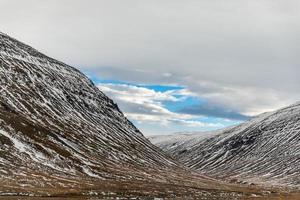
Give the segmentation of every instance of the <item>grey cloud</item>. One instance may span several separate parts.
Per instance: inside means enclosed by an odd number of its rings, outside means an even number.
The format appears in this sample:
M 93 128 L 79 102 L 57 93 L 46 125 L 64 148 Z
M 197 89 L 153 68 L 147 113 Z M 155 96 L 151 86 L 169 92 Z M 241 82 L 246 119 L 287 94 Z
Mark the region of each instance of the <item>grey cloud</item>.
M 296 0 L 253 0 L 249 1 L 231 0 L 224 1 L 216 0 L 167 0 L 163 1 L 159 0 L 148 1 L 132 0 L 125 1 L 121 0 L 89 0 L 89 4 L 83 0 L 53 0 L 49 1 L 31 0 L 24 1 L 14 0 L 0 0 L 0 30 L 28 43 L 47 54 L 80 68 L 85 71 L 90 71 L 102 77 L 109 79 L 117 79 L 134 82 L 144 82 L 158 84 L 179 84 L 184 86 L 201 97 L 222 105 L 229 109 L 245 114 L 250 113 L 255 114 L 286 105 L 300 99 L 300 80 L 298 76 L 300 72 L 300 60 L 298 54 L 300 50 L 300 2 Z M 162 76 L 167 73 L 174 76 Z

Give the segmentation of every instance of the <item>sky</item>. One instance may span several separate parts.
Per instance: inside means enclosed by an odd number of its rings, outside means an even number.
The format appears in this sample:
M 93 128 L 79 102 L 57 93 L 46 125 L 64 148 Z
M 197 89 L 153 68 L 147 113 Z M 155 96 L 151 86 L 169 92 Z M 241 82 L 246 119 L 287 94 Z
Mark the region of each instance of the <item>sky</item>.
M 151 0 L 147 1 L 135 0 L 46 0 L 42 1 L 38 0 L 0 0 L 0 31 L 8 34 L 32 46 L 50 56 L 78 68 L 93 80 L 97 86 L 117 103 L 125 114 L 145 135 L 168 134 L 175 132 L 209 131 L 238 124 L 259 114 L 286 106 L 300 100 L 300 66 L 300 61 L 298 53 L 300 49 L 300 1 L 296 0 L 184 0 Z

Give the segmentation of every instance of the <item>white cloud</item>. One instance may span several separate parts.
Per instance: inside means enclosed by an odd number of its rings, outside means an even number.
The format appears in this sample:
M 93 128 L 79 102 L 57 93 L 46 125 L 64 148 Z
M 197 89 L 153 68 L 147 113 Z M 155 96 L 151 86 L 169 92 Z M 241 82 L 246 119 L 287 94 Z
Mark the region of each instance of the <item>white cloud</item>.
M 223 126 L 222 124 L 218 123 L 207 123 L 196 120 L 194 120 L 195 116 L 190 115 L 186 114 L 181 114 L 175 113 L 170 111 L 164 107 L 163 103 L 172 101 L 173 102 L 181 101 L 183 98 L 178 98 L 173 95 L 180 94 L 180 95 L 189 93 L 185 90 L 178 90 L 174 91 L 158 92 L 151 89 L 129 85 L 123 84 L 99 84 L 98 88 L 105 93 L 111 98 L 114 99 L 121 109 L 129 119 L 141 124 L 147 123 L 163 127 L 168 126 L 172 126 L 175 124 L 181 126 L 188 126 L 197 128 L 202 127 L 219 128 Z

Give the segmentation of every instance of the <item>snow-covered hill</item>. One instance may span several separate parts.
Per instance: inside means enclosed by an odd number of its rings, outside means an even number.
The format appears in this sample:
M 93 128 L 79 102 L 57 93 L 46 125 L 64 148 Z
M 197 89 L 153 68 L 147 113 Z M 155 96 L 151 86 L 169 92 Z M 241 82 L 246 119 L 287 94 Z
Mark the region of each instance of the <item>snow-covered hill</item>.
M 151 142 L 165 151 L 169 152 L 168 153 L 172 152 L 172 149 L 178 150 L 176 149 L 180 146 L 186 146 L 185 150 L 193 146 L 198 144 L 201 141 L 207 138 L 212 137 L 224 131 L 222 130 L 218 130 L 220 131 L 202 132 L 181 132 L 168 135 L 153 135 L 148 137 Z
M 149 142 L 131 122 L 126 119 L 115 103 L 106 96 L 85 76 L 76 69 L 42 54 L 30 47 L 0 32 L 0 195 L 59 194 L 73 195 L 77 194 L 126 195 L 170 196 L 175 195 L 198 195 L 212 196 L 221 194 L 236 195 L 236 192 L 225 192 L 233 189 L 214 180 L 186 170 L 158 148 Z
M 175 136 L 175 139 L 171 137 L 169 139 L 160 141 L 159 137 L 151 138 L 152 142 L 163 149 L 172 156 L 188 166 L 212 177 L 224 179 L 234 182 L 241 182 L 256 183 L 268 185 L 300 186 L 300 103 L 295 104 L 277 111 L 263 114 L 253 119 L 238 126 L 226 129 L 208 137 L 201 136 L 201 133 L 192 135 Z

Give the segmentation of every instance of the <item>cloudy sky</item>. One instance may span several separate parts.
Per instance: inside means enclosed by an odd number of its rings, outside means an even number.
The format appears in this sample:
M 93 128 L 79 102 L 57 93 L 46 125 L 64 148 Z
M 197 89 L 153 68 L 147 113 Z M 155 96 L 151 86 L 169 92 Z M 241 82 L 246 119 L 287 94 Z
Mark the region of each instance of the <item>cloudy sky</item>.
M 237 124 L 258 114 L 285 106 L 300 100 L 300 55 L 300 0 L 294 0 L 173 0 L 69 0 L 0 0 L 0 30 L 34 47 L 50 56 L 63 61 L 78 68 L 87 75 L 110 97 L 116 101 L 127 116 L 147 135 L 186 131 L 203 131 L 216 129 Z

